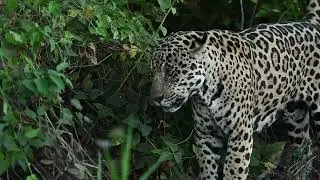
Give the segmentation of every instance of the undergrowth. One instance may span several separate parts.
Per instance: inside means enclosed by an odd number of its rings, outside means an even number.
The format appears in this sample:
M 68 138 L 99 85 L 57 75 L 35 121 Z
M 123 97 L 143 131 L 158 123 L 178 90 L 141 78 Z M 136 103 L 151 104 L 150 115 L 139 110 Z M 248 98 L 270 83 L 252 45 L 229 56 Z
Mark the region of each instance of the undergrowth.
M 198 1 L 167 0 L 15 0 L 8 0 L 1 3 L 0 28 L 0 82 L 1 111 L 0 130 L 0 179 L 104 179 L 184 179 L 189 168 L 196 173 L 196 158 L 192 150 L 192 140 L 193 129 L 190 106 L 186 105 L 176 114 L 167 114 L 150 106 L 149 91 L 151 79 L 148 57 L 153 45 L 158 38 L 176 30 L 197 30 L 220 27 L 231 27 L 235 30 L 241 30 L 241 24 L 248 27 L 263 21 L 294 20 L 302 17 L 306 3 L 294 0 L 278 1 L 261 1 L 253 0 L 244 2 L 244 19 L 239 19 L 241 13 L 238 2 L 229 2 L 219 1 L 215 2 L 230 8 L 225 11 L 220 7 L 212 5 L 213 1 L 209 0 Z M 274 163 L 273 155 L 281 151 L 280 144 L 269 145 L 264 141 L 258 141 L 250 173 L 254 177 L 269 169 L 269 165 Z M 198 23 L 209 20 L 211 23 Z M 213 8 L 207 12 L 208 6 Z M 263 147 L 267 147 L 267 153 Z

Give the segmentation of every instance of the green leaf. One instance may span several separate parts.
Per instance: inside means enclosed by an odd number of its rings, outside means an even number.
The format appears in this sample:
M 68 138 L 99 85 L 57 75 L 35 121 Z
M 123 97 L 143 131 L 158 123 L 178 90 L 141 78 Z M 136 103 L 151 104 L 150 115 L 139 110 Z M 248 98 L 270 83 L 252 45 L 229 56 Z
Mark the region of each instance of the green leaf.
M 141 133 L 141 135 L 145 137 L 149 135 L 152 130 L 152 127 L 148 126 L 149 125 L 142 124 L 139 129 Z
M 160 26 L 160 29 L 164 37 L 165 36 L 167 35 L 167 30 L 164 26 Z
M 62 113 L 62 119 L 60 119 L 58 123 L 61 124 L 72 125 L 72 122 L 73 116 L 70 110 L 66 108 L 63 108 Z
M 168 9 L 169 8 L 171 4 L 171 0 L 158 0 L 158 4 L 159 4 L 161 9 L 164 10 Z
M 27 162 L 27 158 L 25 153 L 20 149 L 17 151 L 12 152 L 11 157 L 11 165 L 13 165 L 17 163 L 18 163 L 19 166 L 25 171 L 26 171 L 28 167 Z
M 77 119 L 81 121 L 81 123 L 84 117 L 82 113 L 78 112 L 74 113 L 76 114 Z
M 113 39 L 119 39 L 119 32 L 117 28 L 113 26 L 111 27 L 111 31 L 113 35 Z
M 4 115 L 3 120 L 4 121 L 8 123 L 12 123 L 16 121 L 16 117 L 15 117 L 13 112 L 10 110 L 7 112 L 8 113 Z
M 36 93 L 37 92 L 37 88 L 34 81 L 32 80 L 23 80 L 22 83 L 24 86 L 25 87 L 32 92 Z
M 59 63 L 61 64 L 57 65 L 56 70 L 57 72 L 61 72 L 70 66 L 69 65 L 69 64 L 65 62 L 62 62 L 64 63 Z
M 86 116 L 84 116 L 83 119 L 85 122 L 90 123 L 92 122 L 90 118 Z
M 0 157 L 0 175 L 7 171 L 10 166 L 9 160 L 7 159 L 1 159 Z
M 257 4 L 257 1 L 259 0 L 250 0 L 252 3 Z
M 153 148 L 151 144 L 145 143 L 141 143 L 137 144 L 137 146 L 135 147 L 135 151 L 147 154 L 149 154 Z
M 33 174 L 29 176 L 25 179 L 28 180 L 38 180 L 37 176 Z
M 140 127 L 142 123 L 138 118 L 133 115 L 129 115 L 127 119 L 125 121 L 128 125 L 134 128 L 139 129 L 139 127 Z
M 63 79 L 62 79 L 60 74 L 58 72 L 51 70 L 47 71 L 49 72 L 49 76 L 50 78 L 54 83 L 57 86 L 58 90 L 59 91 L 63 90 L 65 89 L 65 85 Z
M 259 158 L 258 158 L 256 153 L 252 153 L 250 165 L 252 167 L 259 167 L 260 163 L 259 162 Z
M 37 114 L 33 111 L 29 109 L 26 109 L 24 112 L 28 117 L 32 119 L 36 119 L 37 118 Z
M 109 129 L 108 138 L 114 139 L 115 138 L 121 138 L 121 139 L 125 138 L 125 132 L 123 128 L 119 127 L 115 128 L 112 128 L 110 131 Z
M 1 143 L 3 147 L 4 147 L 6 151 L 18 151 L 20 150 L 12 136 L 5 133 L 3 134 L 5 134 L 1 140 L 2 141 Z
M 33 30 L 33 29 L 37 27 L 37 24 L 34 22 L 27 19 L 23 19 L 19 20 L 19 21 L 21 28 L 22 28 L 26 31 L 29 32 Z
M 31 127 L 26 127 L 25 130 L 25 136 L 30 139 L 37 137 L 40 133 L 40 129 L 36 128 L 38 129 L 35 129 Z
M 7 0 L 6 3 L 6 7 L 9 12 L 9 13 L 13 13 L 14 12 L 18 9 L 18 4 L 19 6 L 18 1 L 19 0 Z
M 3 101 L 3 113 L 6 114 L 7 114 L 9 108 L 9 104 L 5 101 Z
M 175 141 L 174 139 L 169 136 L 163 136 L 165 137 L 161 137 L 161 138 L 164 142 L 171 150 L 172 152 L 176 152 L 178 151 L 178 147 L 175 143 L 174 141 Z
M 71 101 L 71 105 L 73 105 L 76 109 L 81 111 L 83 108 L 79 100 L 77 99 L 72 99 Z
M 2 134 L 4 129 L 6 126 L 5 124 L 1 123 L 0 124 L 0 134 Z M 0 159 L 1 159 L 1 158 L 0 157 Z
M 164 152 L 163 152 L 159 158 L 156 163 L 155 163 L 150 167 L 149 168 L 139 179 L 140 180 L 148 180 L 151 175 L 152 174 L 154 174 L 152 173 L 158 169 L 158 168 L 162 163 L 162 162 L 173 159 L 172 157 L 172 153 L 171 153 L 167 151 L 166 151 Z
M 50 1 L 48 7 L 48 12 L 51 14 L 56 15 L 60 14 L 60 9 L 62 8 L 59 7 L 59 3 L 58 3 L 54 1 Z
M 39 106 L 37 109 L 37 114 L 38 116 L 42 116 L 45 115 L 46 111 L 44 106 Z
M 71 88 L 73 88 L 73 85 L 70 79 L 66 78 L 65 79 L 65 83 Z
M 172 8 L 171 11 L 174 16 L 176 13 L 176 8 Z
M 15 32 L 11 31 L 10 31 L 6 33 L 5 32 L 5 37 L 6 41 L 14 45 L 20 45 L 24 43 L 23 37 L 19 34 Z
M 85 78 L 82 83 L 83 88 L 89 90 L 87 89 L 92 89 L 93 85 L 93 83 L 90 78 L 90 75 L 89 75 L 86 77 Z
M 38 78 L 34 80 L 36 86 L 39 93 L 44 94 L 46 94 L 48 91 L 49 84 L 47 79 L 45 78 Z

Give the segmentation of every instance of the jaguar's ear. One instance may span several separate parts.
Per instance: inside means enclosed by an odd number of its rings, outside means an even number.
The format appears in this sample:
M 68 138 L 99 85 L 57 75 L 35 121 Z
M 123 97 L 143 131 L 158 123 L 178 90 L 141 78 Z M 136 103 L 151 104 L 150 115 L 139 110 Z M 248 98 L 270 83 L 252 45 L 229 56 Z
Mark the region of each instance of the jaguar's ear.
M 202 49 L 202 47 L 206 44 L 208 37 L 208 32 L 196 32 L 193 34 L 189 36 L 192 38 L 192 39 L 190 47 L 190 50 L 191 48 L 193 52 L 196 52 Z

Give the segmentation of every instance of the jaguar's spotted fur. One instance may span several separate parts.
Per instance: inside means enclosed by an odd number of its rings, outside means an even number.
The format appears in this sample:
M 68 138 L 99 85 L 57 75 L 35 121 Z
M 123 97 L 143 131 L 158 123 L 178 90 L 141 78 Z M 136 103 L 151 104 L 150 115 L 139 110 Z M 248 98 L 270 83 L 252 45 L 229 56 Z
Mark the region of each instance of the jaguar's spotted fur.
M 252 151 L 253 141 L 252 135 L 254 131 L 260 131 L 263 127 L 271 125 L 274 121 L 285 115 L 288 116 L 289 134 L 295 143 L 300 144 L 309 136 L 310 121 L 314 124 L 316 129 L 320 129 L 320 35 L 319 31 L 320 13 L 320 8 L 318 0 L 311 0 L 308 7 L 309 11 L 304 20 L 300 22 L 269 24 L 262 24 L 238 33 L 223 30 L 179 32 L 173 34 L 161 40 L 154 51 L 152 61 L 152 68 L 155 74 L 151 94 L 154 101 L 166 111 L 174 112 L 180 108 L 189 98 L 192 102 L 196 133 L 195 137 L 198 150 L 198 157 L 200 168 L 199 179 L 218 179 L 218 168 L 223 167 L 223 180 L 246 180 L 248 173 L 248 168 Z M 226 156 L 223 162 L 223 166 L 218 166 L 221 148 L 225 148 Z M 303 110 L 302 106 L 307 107 L 306 113 L 294 113 Z

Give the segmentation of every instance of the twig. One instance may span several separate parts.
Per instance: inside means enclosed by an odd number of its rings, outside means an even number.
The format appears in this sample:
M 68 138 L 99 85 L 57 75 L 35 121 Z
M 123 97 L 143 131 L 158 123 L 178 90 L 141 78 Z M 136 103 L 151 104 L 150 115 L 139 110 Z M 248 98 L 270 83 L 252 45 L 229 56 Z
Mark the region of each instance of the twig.
M 96 64 L 92 64 L 80 66 L 70 66 L 73 68 L 78 68 L 87 67 L 98 66 L 99 65 L 110 57 L 112 54 L 110 54 L 107 56 L 102 60 Z
M 171 10 L 173 6 L 176 2 L 178 0 L 174 0 L 170 6 L 161 22 L 157 29 L 152 36 L 152 38 L 153 40 L 155 36 L 159 31 L 161 27 L 164 23 L 167 18 L 167 17 L 171 11 Z M 124 80 L 122 82 L 119 87 L 115 92 L 116 95 L 121 89 L 125 83 L 128 79 L 130 75 L 131 75 L 133 71 L 137 66 L 135 63 L 134 65 L 128 73 Z M 140 56 L 137 61 L 140 61 L 145 54 L 147 49 L 148 48 L 145 48 Z
M 145 137 L 148 142 L 156 149 L 158 149 L 148 137 Z
M 182 144 L 190 139 L 195 129 L 193 128 L 191 132 L 188 137 L 184 140 L 180 142 L 175 144 L 175 145 L 179 145 Z
M 250 23 L 250 27 L 252 27 L 253 22 L 255 15 L 258 3 L 259 3 L 259 0 L 257 0 L 255 4 L 254 9 L 251 16 Z
M 244 13 L 243 4 L 243 0 L 240 0 L 241 12 L 241 27 L 240 27 L 242 31 L 244 28 Z
M 93 165 L 83 162 L 80 162 L 84 165 L 95 169 L 99 168 L 97 166 Z
M 313 161 L 317 156 L 314 156 L 311 158 L 303 165 L 298 169 L 297 170 L 295 174 L 294 175 L 294 176 L 298 175 L 299 172 L 305 167 L 309 164 L 310 165 L 309 163 Z

